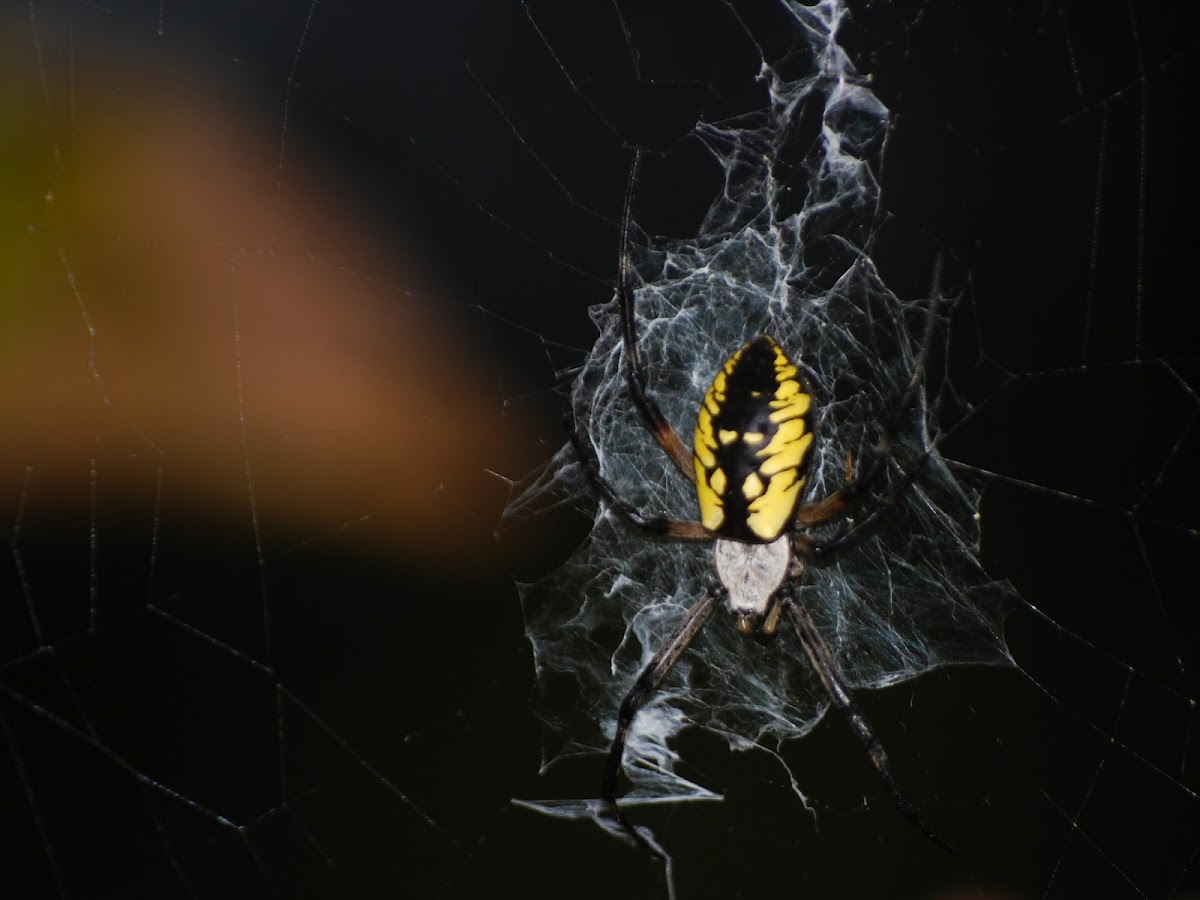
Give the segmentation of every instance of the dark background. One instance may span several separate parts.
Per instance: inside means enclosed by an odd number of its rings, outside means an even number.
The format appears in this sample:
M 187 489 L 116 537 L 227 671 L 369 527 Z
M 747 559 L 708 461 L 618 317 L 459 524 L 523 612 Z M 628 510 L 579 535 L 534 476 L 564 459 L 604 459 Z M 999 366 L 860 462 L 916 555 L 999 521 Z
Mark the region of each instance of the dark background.
M 379 282 L 411 324 L 438 349 L 399 375 L 441 411 L 431 418 L 401 402 L 379 409 L 407 431 L 459 427 L 458 455 L 414 462 L 405 473 L 428 497 L 383 514 L 393 485 L 382 470 L 371 492 L 318 512 L 269 506 L 272 493 L 305 496 L 357 466 L 359 434 L 324 428 L 346 451 L 325 474 L 276 486 L 268 463 L 245 473 L 245 430 L 214 437 L 233 462 L 223 482 L 241 505 L 207 505 L 170 449 L 152 459 L 119 448 L 157 440 L 155 417 L 132 412 L 119 383 L 80 401 L 100 423 L 66 445 L 21 444 L 3 457 L 0 562 L 0 802 L 4 824 L 0 884 L 16 897 L 663 896 L 658 866 L 588 823 L 556 821 L 510 805 L 512 797 L 592 796 L 602 760 L 568 757 L 539 774 L 560 744 L 542 725 L 515 584 L 549 572 L 586 532 L 587 518 L 565 508 L 495 534 L 509 487 L 561 445 L 562 390 L 594 337 L 586 309 L 611 297 L 622 194 L 633 145 L 649 150 L 638 190 L 639 220 L 650 234 L 691 235 L 720 182 L 689 128 L 762 106 L 758 51 L 793 75 L 806 65 L 801 42 L 774 4 L 212 4 L 35 2 L 3 19 L 7 96 L 21 98 L 7 170 L 21 173 L 4 217 L 10 260 L 48 254 L 50 278 L 7 279 L 4 353 L 13 361 L 31 328 L 21 304 L 96 321 L 96 337 L 65 357 L 87 378 L 119 366 L 105 326 L 137 284 L 136 266 L 209 258 L 237 270 L 272 255 L 307 279 L 313 265 L 333 281 L 332 317 L 361 284 Z M 1006 623 L 1015 669 L 942 670 L 860 699 L 927 819 L 961 851 L 950 858 L 901 822 L 850 734 L 832 719 L 783 753 L 817 815 L 809 815 L 768 754 L 732 755 L 711 734 L 684 734 L 679 748 L 694 775 L 728 799 L 646 813 L 674 855 L 677 896 L 1184 897 L 1197 885 L 1196 674 L 1200 629 L 1188 567 L 1197 550 L 1197 306 L 1190 291 L 1196 193 L 1189 133 L 1197 81 L 1196 16 L 1138 4 L 855 4 L 842 41 L 895 117 L 881 184 L 891 220 L 880 233 L 878 263 L 901 297 L 927 290 L 928 263 L 905 254 L 915 235 L 948 246 L 963 277 L 948 368 L 955 395 L 944 453 L 983 491 L 984 563 L 1023 596 Z M 76 125 L 102 107 L 113 132 L 152 150 L 136 123 L 164 112 L 217 107 L 262 137 L 275 162 L 250 180 L 251 202 L 270 208 L 294 189 L 330 197 L 355 228 L 283 246 L 142 232 L 55 212 L 101 155 Z M 235 375 L 268 354 L 227 334 L 188 345 L 225 375 L 230 404 L 256 396 Z M 52 384 L 11 364 L 5 389 L 15 409 L 60 409 Z M 111 187 L 115 209 L 168 190 L 134 167 Z M 434 513 L 452 524 L 432 551 L 420 533 Z M 108 474 L 130 458 L 158 492 Z M 113 261 L 103 283 L 89 280 L 85 252 Z M 154 336 L 160 319 L 135 310 L 135 331 Z M 159 85 L 156 104 L 139 111 L 145 86 Z M 450 375 L 467 373 L 466 392 L 449 389 Z M 383 253 L 356 253 L 356 233 Z M 391 250 L 408 268 L 380 269 Z M 228 295 L 199 298 L 227 311 Z M 253 401 L 243 415 L 270 419 Z

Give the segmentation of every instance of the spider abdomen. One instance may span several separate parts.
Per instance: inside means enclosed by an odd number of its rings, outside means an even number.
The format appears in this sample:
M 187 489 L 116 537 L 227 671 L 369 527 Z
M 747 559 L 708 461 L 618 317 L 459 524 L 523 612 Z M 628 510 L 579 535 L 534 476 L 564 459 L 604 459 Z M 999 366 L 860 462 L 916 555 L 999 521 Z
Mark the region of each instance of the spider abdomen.
M 773 339 L 762 334 L 735 352 L 718 372 L 700 407 L 694 441 L 694 459 L 701 523 L 717 537 L 757 543 L 773 542 L 790 524 L 803 493 L 805 475 L 813 437 L 809 421 L 811 399 L 793 363 Z

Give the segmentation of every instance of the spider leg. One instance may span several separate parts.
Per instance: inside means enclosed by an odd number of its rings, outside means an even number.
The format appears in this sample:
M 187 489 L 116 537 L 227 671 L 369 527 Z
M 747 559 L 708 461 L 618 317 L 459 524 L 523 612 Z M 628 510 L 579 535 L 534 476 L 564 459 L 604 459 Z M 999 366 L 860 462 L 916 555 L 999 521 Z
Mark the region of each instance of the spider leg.
M 571 427 L 570 439 L 585 474 L 611 510 L 616 512 L 629 523 L 642 530 L 653 535 L 690 540 L 711 540 L 712 536 L 700 522 L 670 519 L 660 516 L 647 516 L 619 495 L 613 485 L 600 474 L 578 431 Z
M 794 544 L 799 552 L 811 558 L 819 558 L 826 557 L 851 547 L 867 534 L 877 521 L 887 515 L 912 484 L 931 455 L 928 451 L 910 469 L 899 484 L 881 498 L 870 511 L 844 526 L 826 540 L 820 541 L 810 535 L 801 533 L 795 536 Z
M 893 413 L 885 423 L 879 442 L 865 454 L 865 465 L 856 477 L 848 479 L 839 490 L 819 501 L 803 505 L 796 513 L 796 526 L 809 527 L 822 524 L 846 514 L 849 508 L 860 501 L 886 469 L 897 436 L 920 393 L 938 319 L 936 315 L 940 285 L 942 260 L 939 256 L 935 266 L 933 280 L 933 298 L 928 312 L 921 347 L 910 378 Z M 850 459 L 848 455 L 846 468 L 849 473 Z M 838 541 L 844 547 L 846 542 Z
M 680 624 L 639 675 L 621 705 L 601 789 L 602 798 L 607 802 L 619 823 L 638 845 L 654 855 L 660 855 L 632 825 L 625 817 L 617 802 L 616 795 L 617 779 L 622 768 L 624 752 L 629 729 L 638 711 L 648 698 L 654 694 L 675 665 L 679 658 L 703 627 L 716 607 L 717 599 L 706 591 L 691 607 Z
M 695 482 L 696 477 L 692 455 L 648 392 L 645 366 L 637 342 L 634 296 L 632 285 L 632 265 L 630 255 L 630 230 L 633 196 L 641 155 L 640 149 L 635 154 L 628 181 L 624 201 L 619 265 L 618 292 L 623 334 L 625 372 L 630 394 L 643 420 L 659 444 L 689 481 Z
M 784 602 L 806 653 L 833 703 L 845 717 L 852 730 L 867 751 L 873 765 L 887 786 L 898 811 L 905 820 L 918 828 L 935 844 L 950 853 L 956 853 L 953 847 L 933 833 L 920 819 L 913 805 L 901 790 L 884 749 L 850 692 L 829 649 L 806 610 L 793 597 L 787 597 Z

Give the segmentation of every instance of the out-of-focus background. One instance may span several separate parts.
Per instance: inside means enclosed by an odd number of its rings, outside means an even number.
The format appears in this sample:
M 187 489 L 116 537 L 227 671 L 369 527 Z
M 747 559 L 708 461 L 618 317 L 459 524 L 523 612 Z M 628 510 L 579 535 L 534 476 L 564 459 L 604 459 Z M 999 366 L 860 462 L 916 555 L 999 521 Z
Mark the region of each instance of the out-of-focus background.
M 660 868 L 592 826 L 540 817 L 510 800 L 594 792 L 602 760 L 572 754 L 543 719 L 515 583 L 545 575 L 588 530 L 570 506 L 497 530 L 510 487 L 562 445 L 562 391 L 595 336 L 586 309 L 610 298 L 630 146 L 647 146 L 638 213 L 652 234 L 691 235 L 720 182 L 689 129 L 763 106 L 758 67 L 802 46 L 767 2 L 614 4 L 112 3 L 31 0 L 0 12 L 0 812 L 0 893 L 15 897 L 663 896 Z M 863 699 L 927 816 L 962 852 L 949 859 L 906 829 L 841 723 L 828 722 L 787 750 L 797 789 L 767 755 L 730 755 L 701 733 L 680 749 L 726 801 L 662 811 L 679 896 L 1184 897 L 1197 884 L 1197 616 L 1185 566 L 1196 550 L 1198 308 L 1189 296 L 1196 193 L 1186 127 L 1196 84 L 1196 14 L 1125 4 L 1013 3 L 983 11 L 955 2 L 853 4 L 843 43 L 897 119 L 882 179 L 884 203 L 904 224 L 948 246 L 969 272 L 950 378 L 968 416 L 945 451 L 984 491 L 984 561 L 1022 593 L 1007 632 L 1019 670 L 944 670 Z M 929 282 L 883 239 L 879 261 L 897 292 L 915 297 Z

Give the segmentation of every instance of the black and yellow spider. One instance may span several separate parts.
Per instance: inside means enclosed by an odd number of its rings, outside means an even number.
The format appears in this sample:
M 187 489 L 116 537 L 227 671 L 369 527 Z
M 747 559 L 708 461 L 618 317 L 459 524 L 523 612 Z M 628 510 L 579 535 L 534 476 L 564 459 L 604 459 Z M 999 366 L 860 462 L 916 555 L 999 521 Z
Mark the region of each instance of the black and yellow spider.
M 887 465 L 898 429 L 919 393 L 935 316 L 931 309 L 923 349 L 896 409 L 856 476 L 848 458 L 844 486 L 823 499 L 804 503 L 813 444 L 813 398 L 795 364 L 772 337 L 760 334 L 734 352 L 718 371 L 698 413 L 693 449 L 689 452 L 648 391 L 636 334 L 629 243 L 633 176 L 625 200 L 618 294 L 623 333 L 625 375 L 630 395 L 645 424 L 682 474 L 696 485 L 700 521 L 678 520 L 645 514 L 624 499 L 598 471 L 576 430 L 570 436 L 586 475 L 610 508 L 632 525 L 652 535 L 682 540 L 714 542 L 713 559 L 720 586 L 716 592 L 703 592 L 638 677 L 621 705 L 601 791 L 622 827 L 645 849 L 655 852 L 627 820 L 615 799 L 628 731 L 639 708 L 654 693 L 725 596 L 741 634 L 772 636 L 786 614 L 831 701 L 845 716 L 889 790 L 902 816 L 944 849 L 951 849 L 925 826 L 897 783 L 887 756 L 852 695 L 834 657 L 796 593 L 806 560 L 817 560 L 852 547 L 911 482 L 915 470 L 869 511 L 860 506 Z M 805 530 L 844 518 L 856 508 L 861 513 L 827 538 L 819 540 Z

